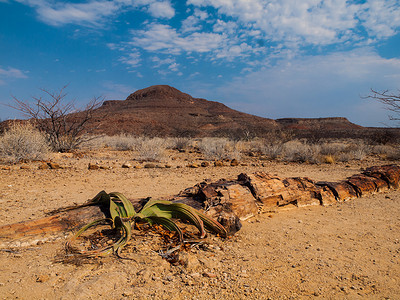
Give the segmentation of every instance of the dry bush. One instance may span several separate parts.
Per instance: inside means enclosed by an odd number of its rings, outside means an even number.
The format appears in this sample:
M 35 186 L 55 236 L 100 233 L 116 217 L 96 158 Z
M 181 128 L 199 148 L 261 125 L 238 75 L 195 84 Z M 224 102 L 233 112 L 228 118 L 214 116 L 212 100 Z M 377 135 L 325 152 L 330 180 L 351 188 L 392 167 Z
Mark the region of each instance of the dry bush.
M 226 138 L 204 138 L 199 141 L 197 145 L 199 149 L 206 159 L 212 160 L 233 159 L 240 159 L 241 156 L 241 152 L 239 148 L 239 144 Z
M 177 137 L 175 138 L 167 138 L 166 141 L 166 146 L 168 149 L 172 149 L 185 150 L 193 146 L 193 141 L 191 138 L 181 137 Z
M 138 154 L 137 158 L 140 160 L 153 161 L 161 161 L 165 158 L 166 146 L 167 146 L 166 139 L 160 138 L 150 138 L 140 137 L 133 140 L 133 148 Z
M 295 141 L 290 141 L 285 143 L 282 147 L 282 158 L 284 161 L 297 162 L 302 162 L 317 163 L 321 161 L 321 157 L 320 152 L 321 147 L 315 144 L 311 145 L 305 143 L 297 140 L 293 140 Z
M 332 156 L 336 155 L 340 153 L 345 152 L 348 147 L 349 146 L 345 143 L 337 142 L 330 142 L 332 143 L 327 142 L 320 145 L 320 148 L 321 146 L 320 153 L 321 155 Z
M 0 154 L 6 161 L 13 162 L 17 162 L 23 160 L 40 160 L 45 159 L 50 150 L 49 146 L 47 143 L 45 135 L 37 130 L 36 128 L 29 123 L 13 123 L 9 129 L 4 132 L 4 133 L 0 138 Z

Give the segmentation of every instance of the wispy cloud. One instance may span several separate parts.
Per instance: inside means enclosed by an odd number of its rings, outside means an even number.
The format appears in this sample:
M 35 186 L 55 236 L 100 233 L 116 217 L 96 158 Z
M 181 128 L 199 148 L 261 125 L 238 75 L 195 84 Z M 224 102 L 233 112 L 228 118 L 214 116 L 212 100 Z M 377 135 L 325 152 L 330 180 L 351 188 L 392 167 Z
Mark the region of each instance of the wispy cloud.
M 5 69 L 1 67 L 0 68 L 0 85 L 5 85 L 7 80 L 10 79 L 21 79 L 28 78 L 28 77 L 24 71 L 11 67 L 9 67 Z
M 115 1 L 99 0 L 94 0 L 83 2 L 69 2 L 45 0 L 15 0 L 19 2 L 35 8 L 39 19 L 43 22 L 53 26 L 62 26 L 68 24 L 73 24 L 83 26 L 97 27 L 101 26 L 111 18 L 116 18 L 119 14 L 128 10 L 144 8 L 154 17 L 159 18 L 170 18 L 175 15 L 175 11 L 169 1 L 145 0 L 119 0 Z
M 305 43 L 311 45 L 326 45 L 348 41 L 359 40 L 362 36 L 361 29 L 367 30 L 370 38 L 391 36 L 400 25 L 400 3 L 395 0 L 368 0 L 363 3 L 353 1 L 341 0 L 324 1 L 320 0 L 305 0 L 294 3 L 290 0 L 273 0 L 269 1 L 259 0 L 235 0 L 231 1 L 215 0 L 188 0 L 188 3 L 198 7 L 214 7 L 220 15 L 234 18 L 244 26 L 255 29 L 260 30 L 267 39 L 291 46 Z
M 139 51 L 135 49 L 132 49 L 127 55 L 120 58 L 119 61 L 123 62 L 123 63 L 128 65 L 131 68 L 135 68 L 140 66 L 141 61 L 141 57 Z
M 223 44 L 227 44 L 227 37 L 223 34 L 201 32 L 197 32 L 186 34 L 181 34 L 174 28 L 168 25 L 156 23 L 150 23 L 145 30 L 132 31 L 133 38 L 132 39 L 132 45 L 143 48 L 148 51 L 158 51 L 173 54 L 179 54 L 182 52 L 195 52 L 202 53 L 209 52 L 213 50 L 221 48 Z

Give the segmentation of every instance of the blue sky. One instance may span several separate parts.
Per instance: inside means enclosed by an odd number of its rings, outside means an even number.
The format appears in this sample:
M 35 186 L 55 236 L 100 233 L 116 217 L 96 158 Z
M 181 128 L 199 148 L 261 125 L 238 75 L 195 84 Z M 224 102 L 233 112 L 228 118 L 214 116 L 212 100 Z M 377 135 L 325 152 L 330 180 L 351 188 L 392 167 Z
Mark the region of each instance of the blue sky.
M 269 118 L 298 117 L 320 117 L 343 116 L 358 124 L 366 126 L 383 126 L 382 123 L 390 124 L 387 112 L 380 103 L 360 98 L 369 94 L 370 88 L 400 93 L 400 2 L 396 0 L 207 0 L 167 1 L 163 0 L 73 1 L 35 0 L 0 0 L 0 103 L 11 103 L 12 96 L 28 100 L 33 96 L 40 96 L 40 88 L 56 91 L 68 83 L 68 97 L 81 106 L 95 96 L 103 96 L 107 99 L 124 99 L 135 90 L 156 84 L 169 84 L 193 96 L 221 102 L 235 109 Z M 21 117 L 17 112 L 6 106 L 0 105 L 0 119 Z

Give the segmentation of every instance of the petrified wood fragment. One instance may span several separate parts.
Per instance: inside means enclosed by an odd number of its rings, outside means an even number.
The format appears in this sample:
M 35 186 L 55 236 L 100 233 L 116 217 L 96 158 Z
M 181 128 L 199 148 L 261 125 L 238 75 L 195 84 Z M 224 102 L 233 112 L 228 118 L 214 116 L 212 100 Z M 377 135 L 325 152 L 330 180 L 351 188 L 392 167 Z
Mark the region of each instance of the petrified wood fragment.
M 276 208 L 288 206 L 330 205 L 377 192 L 385 191 L 390 188 L 398 188 L 400 177 L 400 168 L 396 165 L 387 165 L 379 167 L 370 167 L 361 174 L 357 174 L 339 182 L 315 182 L 308 178 L 299 177 L 283 179 L 279 177 L 262 172 L 257 172 L 253 174 L 240 174 L 237 180 L 221 180 L 214 182 L 203 182 L 185 190 L 175 196 L 168 197 L 164 199 L 189 205 L 204 212 L 218 221 L 225 227 L 230 235 L 240 230 L 241 226 L 240 220 L 244 220 L 255 215 L 264 209 Z M 30 245 L 40 241 L 44 241 L 64 236 L 66 232 L 77 229 L 91 221 L 106 217 L 100 207 L 83 205 L 55 211 L 53 215 L 41 219 L 8 225 L 0 226 L 0 247 Z M 129 200 L 134 204 L 135 210 L 139 211 L 147 199 Z
M 395 165 L 386 165 L 382 166 L 374 166 L 366 169 L 363 173 L 363 174 L 367 176 L 374 177 L 384 180 L 388 184 L 390 188 L 397 189 L 399 186 L 400 174 L 400 170 L 399 166 Z
M 347 201 L 353 199 L 357 197 L 357 194 L 353 186 L 348 183 L 344 181 L 340 181 L 342 182 L 317 182 L 316 185 L 326 187 L 330 189 L 336 198 L 337 201 L 342 202 Z

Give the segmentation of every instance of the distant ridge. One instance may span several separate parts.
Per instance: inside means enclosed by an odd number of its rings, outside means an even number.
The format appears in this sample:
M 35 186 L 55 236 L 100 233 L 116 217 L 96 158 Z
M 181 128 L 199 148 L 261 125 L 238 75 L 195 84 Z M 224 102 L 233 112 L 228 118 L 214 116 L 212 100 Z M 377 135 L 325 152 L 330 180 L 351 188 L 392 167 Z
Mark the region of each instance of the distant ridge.
M 315 135 L 328 137 L 359 136 L 364 133 L 367 129 L 361 126 L 357 125 L 342 117 L 320 118 L 284 118 L 275 120 L 256 116 L 232 109 L 221 103 L 200 98 L 195 98 L 188 94 L 184 93 L 173 87 L 166 85 L 156 85 L 138 90 L 131 94 L 124 100 L 106 100 L 101 107 L 93 111 L 93 117 L 88 124 L 88 131 L 92 134 L 104 134 L 108 135 L 129 134 L 139 136 L 149 136 L 194 137 L 217 136 L 236 138 L 251 137 L 267 137 L 274 131 L 288 129 L 292 131 L 299 137 L 314 137 Z M 8 126 L 6 121 L 0 124 L 0 131 Z M 78 118 L 79 114 L 73 116 Z

